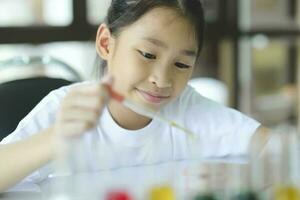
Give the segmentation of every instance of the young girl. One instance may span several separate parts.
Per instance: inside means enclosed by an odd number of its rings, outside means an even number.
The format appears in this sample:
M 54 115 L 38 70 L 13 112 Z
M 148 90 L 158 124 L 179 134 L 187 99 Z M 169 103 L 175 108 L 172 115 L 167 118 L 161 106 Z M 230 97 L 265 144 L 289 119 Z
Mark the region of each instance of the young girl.
M 250 142 L 261 146 L 266 141 L 267 135 L 256 121 L 232 109 L 221 106 L 202 96 L 189 87 L 187 83 L 199 59 L 199 55 L 203 45 L 204 31 L 204 16 L 200 0 L 113 0 L 109 9 L 106 23 L 101 24 L 98 30 L 96 41 L 97 54 L 106 62 L 105 72 L 113 77 L 113 82 L 108 83 L 118 92 L 137 104 L 155 110 L 168 119 L 172 119 L 195 133 L 199 139 L 199 149 L 203 158 L 213 158 L 246 154 Z M 110 99 L 106 89 L 101 83 L 81 83 L 61 88 L 50 93 L 21 121 L 16 130 L 1 142 L 0 151 L 0 191 L 5 190 L 22 180 L 27 181 L 40 181 L 49 175 L 50 171 L 47 167 L 55 157 L 55 141 L 58 135 L 69 138 L 87 135 L 97 136 L 97 143 L 109 152 L 115 147 L 121 149 L 116 156 L 112 158 L 111 168 L 162 162 L 166 161 L 187 159 L 191 158 L 191 152 L 189 148 L 188 137 L 184 132 L 159 121 L 141 115 L 115 101 Z M 156 146 L 149 150 L 149 144 Z

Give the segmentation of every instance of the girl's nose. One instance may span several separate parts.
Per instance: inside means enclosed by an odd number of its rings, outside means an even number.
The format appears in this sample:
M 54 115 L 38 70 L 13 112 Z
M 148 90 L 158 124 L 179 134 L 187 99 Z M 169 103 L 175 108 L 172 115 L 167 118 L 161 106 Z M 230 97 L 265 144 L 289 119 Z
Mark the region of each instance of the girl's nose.
M 169 70 L 163 69 L 161 70 L 154 70 L 152 74 L 149 77 L 149 82 L 150 82 L 156 86 L 156 87 L 161 88 L 167 88 L 172 86 L 171 77 L 171 72 Z

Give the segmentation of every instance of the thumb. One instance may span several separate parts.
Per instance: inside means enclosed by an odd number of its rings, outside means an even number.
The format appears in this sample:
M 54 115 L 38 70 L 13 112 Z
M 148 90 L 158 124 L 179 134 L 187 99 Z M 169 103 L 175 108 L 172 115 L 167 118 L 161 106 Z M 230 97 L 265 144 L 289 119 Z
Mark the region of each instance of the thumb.
M 114 79 L 112 75 L 111 74 L 107 74 L 101 79 L 101 83 L 107 85 L 113 85 Z

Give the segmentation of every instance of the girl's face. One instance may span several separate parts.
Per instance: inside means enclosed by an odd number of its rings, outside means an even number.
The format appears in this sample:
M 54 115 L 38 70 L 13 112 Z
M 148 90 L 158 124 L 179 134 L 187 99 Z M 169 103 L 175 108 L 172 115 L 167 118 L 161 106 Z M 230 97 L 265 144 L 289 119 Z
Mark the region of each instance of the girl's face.
M 124 28 L 116 38 L 111 36 L 109 39 L 108 52 L 106 56 L 101 56 L 107 61 L 108 67 L 108 72 L 113 75 L 115 81 L 113 86 L 116 90 L 130 99 L 142 105 L 158 110 L 164 105 L 173 100 L 183 91 L 192 73 L 196 61 L 197 45 L 194 28 L 188 20 L 178 14 L 177 11 L 169 8 L 155 8 L 147 13 L 133 24 Z M 97 37 L 102 37 L 100 32 Z

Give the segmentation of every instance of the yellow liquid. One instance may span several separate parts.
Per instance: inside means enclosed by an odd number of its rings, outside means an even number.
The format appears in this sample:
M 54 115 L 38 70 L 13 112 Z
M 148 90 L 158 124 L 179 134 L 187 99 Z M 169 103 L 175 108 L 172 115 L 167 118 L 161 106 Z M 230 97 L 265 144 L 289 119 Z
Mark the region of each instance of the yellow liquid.
M 175 200 L 175 196 L 174 192 L 172 188 L 167 186 L 162 186 L 164 187 L 157 187 L 153 188 L 150 192 L 150 196 L 149 200 Z
M 300 200 L 300 194 L 298 189 L 294 187 L 290 186 L 285 186 L 287 187 L 280 187 L 277 189 L 276 189 L 274 194 L 275 198 L 273 199 L 278 200 Z

